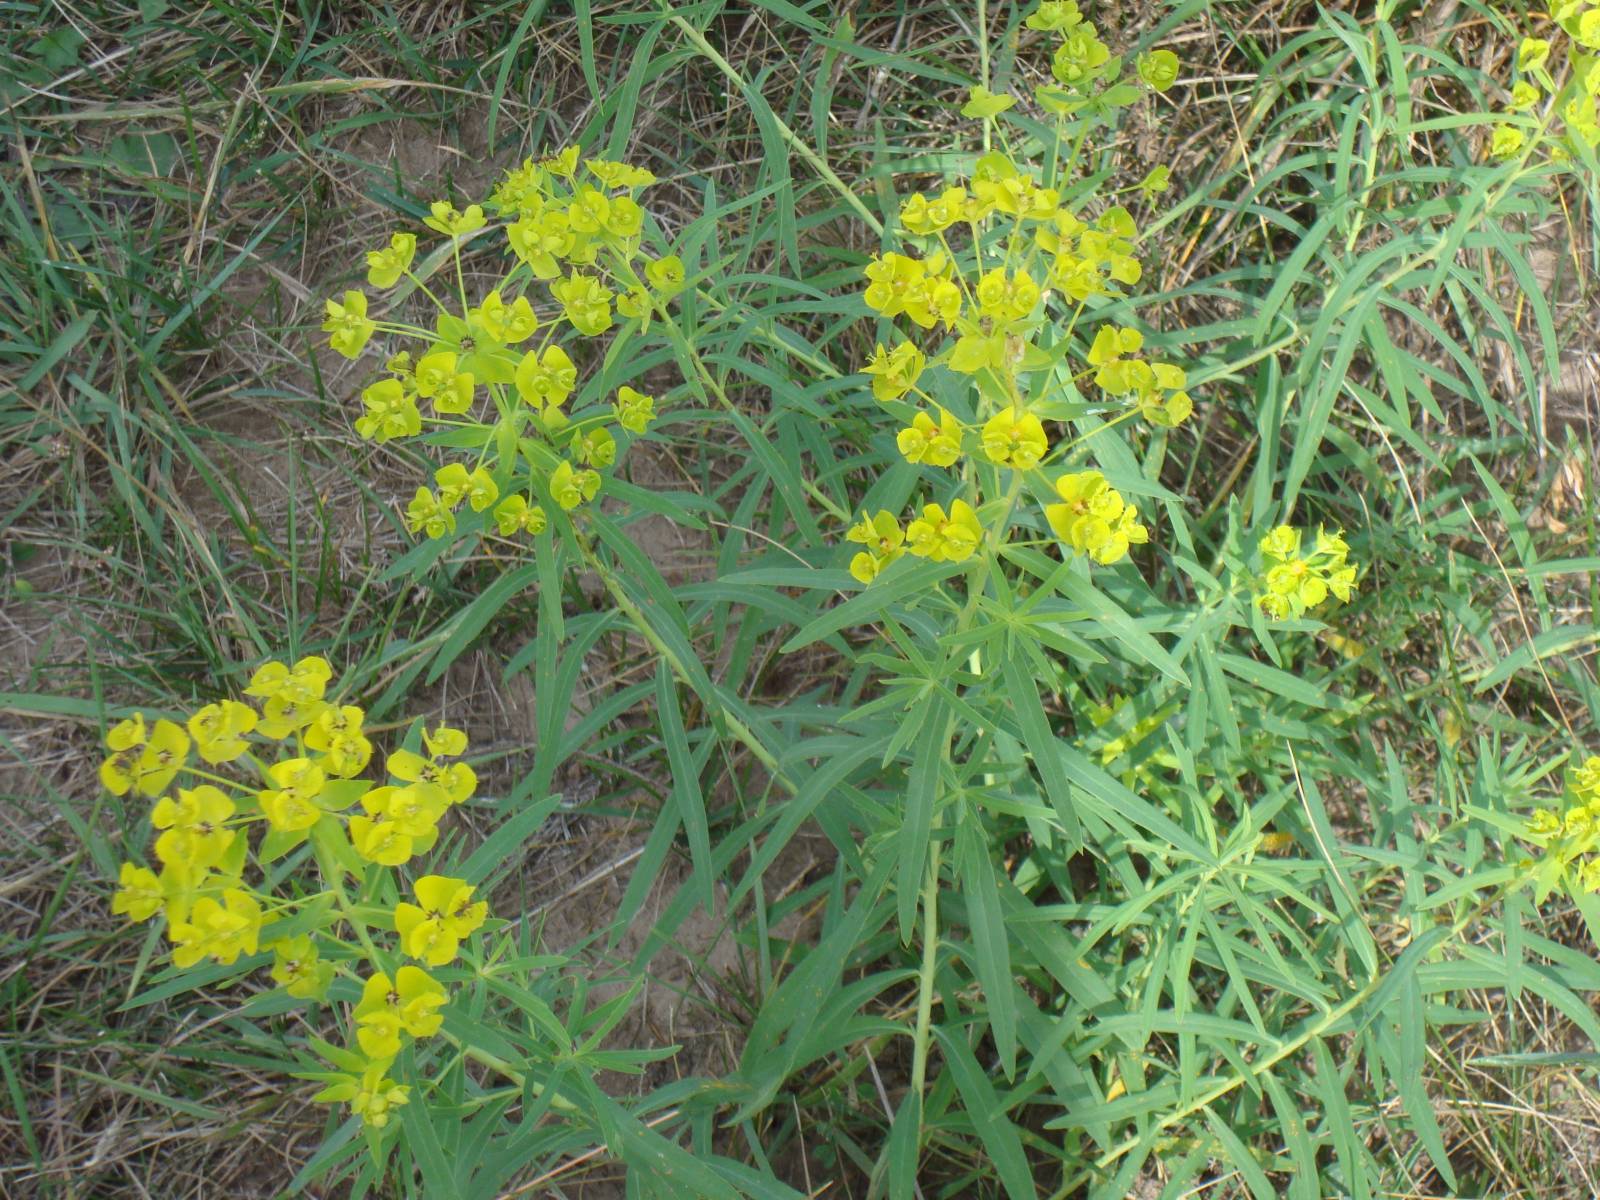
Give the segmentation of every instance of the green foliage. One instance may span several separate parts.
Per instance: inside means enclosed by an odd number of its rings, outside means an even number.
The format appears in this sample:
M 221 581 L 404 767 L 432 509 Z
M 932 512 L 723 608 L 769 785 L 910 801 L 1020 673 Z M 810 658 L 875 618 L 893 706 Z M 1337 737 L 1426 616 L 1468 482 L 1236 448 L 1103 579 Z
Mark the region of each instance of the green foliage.
M 379 721 L 433 703 L 452 716 L 464 677 L 532 690 L 533 710 L 472 759 L 486 786 L 440 826 L 442 860 L 510 922 L 481 963 L 453 966 L 440 1034 L 406 1043 L 397 1064 L 416 1084 L 376 1155 L 342 1116 L 279 1183 L 291 1192 L 498 1196 L 620 1162 L 636 1195 L 792 1196 L 837 1179 L 858 1194 L 979 1196 L 1573 1194 L 1594 1183 L 1555 1141 L 1552 1080 L 1591 1081 L 1596 1040 L 1593 718 L 1593 488 L 1568 476 L 1593 455 L 1550 398 L 1591 293 L 1595 168 L 1574 103 L 1587 79 L 1582 22 L 1467 3 L 1453 24 L 1421 5 L 1297 9 L 1266 34 L 1247 4 L 1194 0 L 1117 30 L 1091 5 L 838 6 L 782 0 L 607 6 L 483 5 L 454 28 L 379 26 L 213 8 L 195 22 L 153 2 L 64 27 L 41 6 L 7 34 L 21 170 L 0 179 L 0 319 L 20 388 L 0 409 L 6 454 L 66 468 L 24 475 L 6 516 L 104 564 L 100 578 L 60 583 L 47 540 L 13 548 L 15 611 L 79 612 L 10 686 L 8 713 L 106 728 L 135 708 L 176 713 L 233 694 L 279 646 L 336 663 L 340 695 Z M 468 188 L 358 166 L 360 133 L 415 124 L 517 161 L 552 144 L 652 168 L 647 245 L 686 264 L 682 291 L 607 346 L 571 342 L 582 411 L 603 420 L 626 382 L 661 416 L 570 515 L 549 489 L 566 437 L 522 444 L 515 374 L 469 431 L 373 449 L 352 432 L 381 364 L 357 343 L 363 315 L 329 314 L 354 367 L 312 348 L 323 299 L 356 287 L 349 260 Z M 99 1096 L 187 1125 L 239 1119 L 223 1075 L 269 1071 L 284 1088 L 248 1119 L 301 1120 L 286 1069 L 359 1093 L 367 1061 L 340 1061 L 359 987 L 343 978 L 309 1019 L 270 984 L 271 957 L 164 972 L 157 940 L 79 925 L 149 834 L 124 798 L 34 772 L 27 779 L 77 849 L 60 879 L 42 848 L 19 848 L 20 878 L 48 880 L 34 923 L 0 942 L 9 960 L 97 965 L 64 1001 L 40 971 L 7 975 L 0 1066 L 33 1172 L 60 1179 L 48 1125 L 52 1061 Z M 952 188 L 997 182 L 997 154 L 1091 230 L 1097 287 L 1006 218 L 951 242 L 951 269 L 977 297 L 980 250 L 1053 294 L 1021 312 L 966 301 L 947 342 L 933 319 L 893 333 L 868 263 L 927 263 L 931 207 Z M 577 946 L 545 945 L 529 847 L 572 820 L 636 817 L 622 899 Z M 713 1015 L 736 1062 L 684 1074 L 667 1036 L 632 1018 L 652 990 L 681 987 L 660 963 L 700 920 L 731 939 L 744 968 L 684 1004 Z M 463 451 L 550 515 L 497 538 L 406 539 L 404 493 Z M 97 27 L 140 47 L 124 98 L 201 88 L 100 140 L 59 92 L 97 49 Z M 468 231 L 414 271 L 480 301 L 506 260 Z M 262 381 L 219 355 L 234 324 L 267 330 L 277 365 Z M 337 165 L 384 219 L 353 234 L 323 185 Z M 281 450 L 282 508 L 245 469 L 283 422 L 297 433 Z M 344 256 L 308 283 L 314 307 L 280 287 L 330 229 Z M 667 523 L 704 548 L 704 570 L 668 565 L 649 535 Z M 957 518 L 959 501 L 978 525 L 970 548 L 901 527 Z M 153 51 L 180 37 L 203 52 L 196 85 Z M 1566 284 L 1535 256 L 1553 223 L 1578 278 Z M 343 46 L 383 47 L 384 76 L 352 70 Z M 238 395 L 272 404 L 251 432 L 229 423 Z M 529 287 L 543 327 L 582 308 Z M 1049 510 L 1110 503 L 1105 530 Z M 130 1152 L 159 1167 L 155 1135 Z

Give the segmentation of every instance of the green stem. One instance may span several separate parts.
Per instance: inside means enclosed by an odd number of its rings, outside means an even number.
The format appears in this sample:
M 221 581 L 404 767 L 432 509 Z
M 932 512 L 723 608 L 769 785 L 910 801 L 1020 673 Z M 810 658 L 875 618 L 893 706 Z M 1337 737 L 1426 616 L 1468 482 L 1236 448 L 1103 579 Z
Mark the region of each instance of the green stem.
M 911 1092 L 920 1097 L 924 1091 L 930 1037 L 931 1017 L 938 944 L 938 895 L 940 860 L 939 842 L 935 839 L 930 841 L 928 867 L 922 900 L 923 916 L 923 953 L 918 985 L 918 1001 L 914 1038 Z
M 857 194 L 837 175 L 823 158 L 797 135 L 779 116 L 768 108 L 768 116 L 779 135 L 802 158 L 849 204 L 874 232 L 881 236 L 885 227 L 871 212 Z M 739 73 L 706 39 L 702 33 L 683 17 L 673 13 L 663 2 L 659 11 L 681 30 L 696 50 L 710 61 L 739 88 L 752 108 L 759 97 Z
M 675 651 L 657 635 L 642 611 L 628 595 L 616 576 L 595 551 L 588 538 L 580 533 L 577 542 L 586 564 L 596 572 L 619 610 L 686 686 L 693 688 L 692 678 L 685 665 Z M 792 793 L 799 791 L 796 784 L 784 773 L 776 757 L 747 726 L 712 697 L 702 696 L 704 702 L 717 709 L 730 734 L 747 747 L 769 773 Z
M 1189 1103 L 1170 1113 L 1155 1124 L 1157 1131 L 1170 1128 L 1181 1123 L 1236 1089 L 1269 1072 L 1278 1063 L 1296 1054 L 1313 1041 L 1327 1034 L 1377 992 L 1388 978 L 1387 972 L 1378 972 L 1358 991 L 1270 1053 L 1252 1062 L 1247 1072 L 1239 1072 L 1204 1092 Z M 1516 881 L 1500 887 L 1452 924 L 1447 937 L 1455 937 L 1522 883 Z M 1103 1154 L 1095 1163 L 1096 1170 L 1103 1170 L 1145 1142 L 1149 1132 L 1142 1136 L 1130 1138 Z M 1070 1193 L 1074 1184 L 1055 1194 L 1062 1197 Z

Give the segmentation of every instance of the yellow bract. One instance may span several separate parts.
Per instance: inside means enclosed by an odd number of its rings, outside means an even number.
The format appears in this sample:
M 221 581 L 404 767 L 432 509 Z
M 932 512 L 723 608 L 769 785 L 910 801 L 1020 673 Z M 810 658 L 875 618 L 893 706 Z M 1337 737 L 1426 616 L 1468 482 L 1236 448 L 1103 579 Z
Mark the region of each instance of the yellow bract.
M 938 503 L 930 503 L 924 506 L 921 517 L 911 522 L 906 529 L 907 550 L 914 556 L 928 558 L 936 562 L 947 561 L 958 562 L 970 557 L 982 542 L 983 529 L 974 510 L 964 500 L 956 499 L 952 504 L 948 515 Z
M 1102 564 L 1112 564 L 1126 556 L 1131 545 L 1149 541 L 1148 529 L 1138 522 L 1136 510 L 1095 470 L 1060 476 L 1054 487 L 1062 503 L 1045 506 L 1046 520 L 1058 537 L 1072 549 L 1085 553 Z
M 926 356 L 911 342 L 902 342 L 891 351 L 886 351 L 881 343 L 876 346 L 873 356 L 863 371 L 872 377 L 873 396 L 881 402 L 888 402 L 902 397 L 915 386 L 926 365 Z
M 174 944 L 173 961 L 179 967 L 190 967 L 209 956 L 225 966 L 234 963 L 241 953 L 252 954 L 256 952 L 263 916 L 259 905 L 252 895 L 238 888 L 225 888 L 220 901 L 205 896 L 195 903 L 186 921 L 173 922 L 169 933 Z
M 471 204 L 464 210 L 459 210 L 448 201 L 442 200 L 431 203 L 430 216 L 423 219 L 424 226 L 450 237 L 460 237 L 482 228 L 487 222 L 482 209 L 478 204 Z
M 432 966 L 446 965 L 456 957 L 460 942 L 481 926 L 487 915 L 487 903 L 471 900 L 475 889 L 461 879 L 435 875 L 426 875 L 417 880 L 414 888 L 417 904 L 401 902 L 395 909 L 395 924 L 405 953 Z
M 1330 534 L 1319 527 L 1310 553 L 1302 553 L 1302 532 L 1294 526 L 1277 526 L 1260 540 L 1259 549 L 1266 567 L 1255 601 L 1269 618 L 1279 620 L 1302 616 L 1332 596 L 1341 602 L 1348 602 L 1355 586 L 1357 569 L 1348 562 L 1349 547 L 1338 532 Z
M 908 462 L 939 467 L 949 467 L 961 457 L 961 425 L 946 411 L 940 408 L 937 426 L 927 413 L 917 413 L 913 425 L 900 431 L 897 441 L 899 450 Z
M 982 444 L 985 455 L 993 462 L 1023 471 L 1033 470 L 1048 452 L 1049 444 L 1042 423 L 1037 416 L 1012 407 L 998 412 L 983 425 L 982 432 Z
M 416 248 L 416 236 L 410 233 L 398 232 L 392 235 L 389 246 L 383 249 L 367 252 L 369 286 L 387 288 L 394 285 L 402 275 L 408 271 L 413 261 Z
M 330 347 L 347 358 L 356 359 L 376 328 L 376 323 L 367 318 L 367 299 L 360 291 L 346 291 L 342 303 L 331 299 L 326 300 L 326 317 L 321 328 L 330 335 Z
M 597 473 L 590 469 L 575 469 L 570 462 L 563 461 L 550 475 L 548 485 L 551 496 L 563 510 L 571 511 L 594 497 L 598 490 L 600 481 Z

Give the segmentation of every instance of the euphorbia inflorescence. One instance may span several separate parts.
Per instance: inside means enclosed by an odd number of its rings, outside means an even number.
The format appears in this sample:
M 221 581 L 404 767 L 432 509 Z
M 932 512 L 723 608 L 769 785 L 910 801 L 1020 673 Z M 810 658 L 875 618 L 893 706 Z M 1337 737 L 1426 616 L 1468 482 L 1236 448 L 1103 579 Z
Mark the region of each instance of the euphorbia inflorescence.
M 232 964 L 270 950 L 269 978 L 295 1000 L 322 1001 L 341 975 L 360 987 L 360 999 L 348 1013 L 351 1047 L 313 1042 L 337 1070 L 305 1073 L 325 1084 L 317 1099 L 347 1102 L 370 1128 L 381 1129 L 411 1089 L 387 1077 L 406 1040 L 426 1039 L 440 1029 L 449 990 L 429 971 L 450 965 L 488 915 L 467 881 L 434 873 L 401 880 L 399 871 L 437 844 L 441 819 L 477 790 L 464 732 L 444 726 L 421 732 L 422 753 L 402 748 L 387 755 L 385 784 L 364 777 L 374 757 L 362 708 L 327 698 L 332 671 L 326 660 L 311 655 L 291 664 L 273 661 L 256 670 L 244 692 L 255 704 L 228 698 L 199 708 L 183 723 L 134 715 L 110 729 L 100 779 L 112 794 L 149 796 L 155 867 L 124 862 L 110 908 L 136 922 L 163 919 L 175 968 Z M 308 847 L 306 866 L 286 874 L 273 865 Z M 348 878 L 360 880 L 360 903 L 345 891 Z
M 1528 155 L 1542 148 L 1551 162 L 1563 163 L 1580 153 L 1600 151 L 1600 5 L 1594 0 L 1553 0 L 1545 16 L 1550 24 L 1522 38 L 1515 59 L 1515 75 L 1503 112 L 1491 135 L 1490 154 L 1500 159 Z
M 398 301 L 381 321 L 369 315 L 368 296 L 355 290 L 327 303 L 326 330 L 332 350 L 357 359 L 375 333 L 411 343 L 389 353 L 385 375 L 364 388 L 356 430 L 376 443 L 415 437 L 468 455 L 439 467 L 429 485 L 419 486 L 404 512 L 408 529 L 437 539 L 455 533 L 461 512 L 483 513 L 502 536 L 542 534 L 548 525 L 547 503 L 568 511 L 593 500 L 627 442 L 645 434 L 656 415 L 654 398 L 623 385 L 612 402 L 567 411 L 580 383 L 573 339 L 613 336 L 607 361 L 617 362 L 620 342 L 666 314 L 668 302 L 685 287 L 685 267 L 675 255 L 651 258 L 641 251 L 646 215 L 635 195 L 655 177 L 641 168 L 597 158 L 581 159 L 575 146 L 508 171 L 487 201 L 513 260 L 498 282 L 470 304 L 460 256 L 464 244 L 492 226 L 484 206 L 435 202 L 423 223 L 427 243 L 445 237 L 455 276 L 442 296 L 414 271 L 420 238 L 411 232 L 394 233 L 384 247 L 367 252 L 369 286 L 384 291 L 407 281 L 435 307 L 431 329 L 400 318 Z
M 1044 520 L 1066 550 L 1111 565 L 1150 537 L 1135 507 L 1097 470 L 1061 471 L 1076 443 L 1052 442 L 1052 428 L 1075 415 L 1059 373 L 1074 349 L 1085 365 L 1072 382 L 1092 377 L 1103 403 L 1081 406 L 1108 416 L 1099 429 L 1135 416 L 1159 428 L 1177 426 L 1194 410 L 1183 367 L 1145 354 L 1143 333 L 1103 322 L 1085 349 L 1071 339 L 1088 305 L 1122 295 L 1141 278 L 1135 217 L 1121 204 L 1068 203 L 1057 185 L 997 149 L 980 156 L 966 180 L 905 198 L 898 214 L 906 249 L 885 251 L 866 266 L 865 304 L 882 318 L 909 324 L 909 337 L 876 346 L 865 368 L 874 397 L 900 420 L 896 443 L 907 463 L 960 476 L 941 485 L 905 522 L 888 511 L 863 516 L 847 538 L 861 546 L 849 563 L 853 577 L 868 584 L 901 555 L 958 563 L 977 552 L 987 537 L 1000 544 L 1022 489 L 1044 497 Z M 1051 65 L 1053 83 L 1036 90 L 1038 105 L 1060 117 L 1124 105 L 1146 89 L 1163 91 L 1177 79 L 1178 59 L 1166 50 L 1141 57 L 1130 74 L 1139 82 L 1117 83 L 1121 68 L 1074 2 L 1049 0 L 1028 17 L 1028 26 L 1060 37 Z M 1015 98 L 976 86 L 962 112 L 989 122 L 1015 105 Z M 1166 185 L 1152 175 L 1134 189 L 1152 195 Z M 1061 340 L 1050 346 L 1045 336 L 1062 325 Z

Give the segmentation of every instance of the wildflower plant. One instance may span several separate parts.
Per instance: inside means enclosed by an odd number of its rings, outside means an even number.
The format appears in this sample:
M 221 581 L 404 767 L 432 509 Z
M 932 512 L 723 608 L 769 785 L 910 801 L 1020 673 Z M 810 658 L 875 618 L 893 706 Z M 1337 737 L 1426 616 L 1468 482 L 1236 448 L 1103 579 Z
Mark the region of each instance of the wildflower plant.
M 1028 19 L 1029 26 L 1061 38 L 1051 61 L 1052 83 L 1035 90 L 1038 106 L 1057 117 L 1056 139 L 1042 172 L 1005 147 L 1006 133 L 994 123 L 1017 99 L 975 85 L 962 114 L 984 121 L 986 144 L 1003 143 L 978 157 L 965 180 L 904 198 L 898 211 L 901 248 L 886 250 L 865 267 L 865 305 L 884 320 L 884 336 L 863 368 L 886 415 L 899 423 L 896 444 L 906 463 L 925 468 L 931 494 L 903 519 L 885 509 L 863 517 L 848 538 L 867 547 L 850 557 L 850 572 L 861 583 L 870 583 L 900 555 L 961 564 L 981 549 L 1002 553 L 1015 523 L 1029 531 L 1024 545 L 1041 546 L 1052 540 L 1067 554 L 1110 567 L 1150 539 L 1137 507 L 1103 472 L 1082 462 L 1098 432 L 1133 419 L 1159 430 L 1181 425 L 1194 411 L 1184 366 L 1146 351 L 1144 332 L 1095 315 L 1095 308 L 1126 298 L 1142 278 L 1136 218 L 1123 202 L 1068 188 L 1076 160 L 1061 156 L 1067 117 L 1110 110 L 1171 86 L 1178 66 L 1170 51 L 1156 51 L 1123 68 L 1074 5 L 1045 5 Z M 1087 420 L 1100 422 L 1076 437 L 1054 432 Z M 1037 503 L 1032 516 L 1023 516 L 1027 500 Z
M 111 793 L 152 798 L 153 864 L 123 863 L 111 908 L 134 922 L 161 920 L 175 970 L 215 965 L 239 975 L 263 968 L 285 997 L 308 1004 L 325 1003 L 338 980 L 360 990 L 360 1001 L 346 1013 L 344 1046 L 313 1041 L 332 1069 L 305 1073 L 325 1084 L 317 1099 L 345 1103 L 376 1140 L 416 1085 L 391 1078 L 403 1047 L 439 1032 L 455 971 L 447 971 L 488 918 L 487 904 L 464 879 L 419 872 L 419 860 L 436 846 L 448 810 L 471 799 L 478 785 L 463 732 L 444 726 L 422 732 L 422 753 L 398 747 L 384 760 L 382 784 L 373 777 L 374 753 L 362 708 L 326 698 L 332 671 L 326 660 L 311 655 L 291 664 L 273 661 L 254 671 L 243 700 L 223 699 L 199 708 L 182 723 L 135 714 L 110 729 L 100 779 Z
M 346 358 L 359 358 L 376 336 L 384 347 L 384 374 L 361 391 L 362 413 L 353 422 L 360 436 L 379 443 L 412 438 L 453 456 L 417 489 L 404 514 L 409 530 L 437 540 L 453 536 L 464 518 L 507 539 L 543 534 L 552 511 L 569 512 L 593 501 L 631 441 L 645 434 L 657 417 L 654 397 L 624 384 L 605 397 L 579 379 L 583 340 L 604 340 L 603 363 L 624 361 L 629 340 L 659 318 L 686 282 L 680 258 L 643 253 L 647 217 L 638 196 L 655 178 L 648 170 L 601 158 L 582 158 L 572 146 L 507 171 L 483 205 L 435 201 L 419 230 L 393 233 L 387 244 L 367 252 L 367 284 L 377 292 L 394 291 L 397 301 L 377 320 L 366 292 L 354 289 L 326 302 L 328 345 Z M 499 239 L 510 262 L 493 287 L 470 294 L 462 251 L 485 238 Z M 419 292 L 435 311 L 429 322 L 407 320 L 397 300 Z M 447 266 L 445 287 L 433 278 L 434 269 Z
M 328 661 L 312 655 L 255 669 L 241 698 L 218 699 L 177 720 L 135 714 L 110 727 L 99 778 L 112 795 L 147 802 L 148 847 L 121 864 L 111 913 L 162 930 L 169 962 L 134 1005 L 190 989 L 235 990 L 231 1020 L 275 1025 L 283 1071 L 315 1085 L 312 1098 L 330 1107 L 330 1141 L 319 1167 L 371 1182 L 398 1149 L 401 1178 L 420 1170 L 433 1195 L 470 1182 L 482 1164 L 474 1160 L 446 1166 L 424 1151 L 440 1137 L 474 1136 L 492 1148 L 517 1135 L 500 1120 L 507 1106 L 528 1097 L 582 1145 L 597 1136 L 596 1106 L 560 1093 L 583 1088 L 561 1079 L 567 1071 L 637 1070 L 644 1057 L 598 1045 L 625 1010 L 617 1003 L 590 1012 L 580 996 L 557 1017 L 564 958 L 537 954 L 491 913 L 481 880 L 484 855 L 458 859 L 455 810 L 474 801 L 479 785 L 463 730 L 414 724 L 384 756 L 361 707 L 340 700 Z M 355 1133 L 366 1155 L 334 1154 Z
M 1129 1004 L 1164 1005 L 1159 971 L 1144 995 L 1116 962 L 1079 954 L 1103 933 L 1097 925 L 1083 943 L 1021 933 L 1008 922 L 1034 919 L 1028 894 L 1063 897 L 1062 912 L 1083 913 L 1067 863 L 1082 854 L 1116 865 L 1137 845 L 1138 871 L 1111 865 L 1107 894 L 1140 904 L 1140 872 L 1180 890 L 1247 841 L 1253 854 L 1267 830 L 1227 831 L 1193 796 L 1223 803 L 1251 757 L 1281 753 L 1257 716 L 1239 717 L 1246 702 L 1267 710 L 1297 646 L 1273 641 L 1266 622 L 1298 618 L 1311 631 L 1356 589 L 1358 568 L 1341 534 L 1308 533 L 1229 509 L 1224 539 L 1203 564 L 1188 507 L 1163 468 L 1174 437 L 1208 402 L 1177 330 L 1160 335 L 1144 320 L 1147 246 L 1140 225 L 1154 218 L 1170 172 L 1145 163 L 1136 183 L 1113 189 L 1087 148 L 1092 133 L 1134 104 L 1158 104 L 1182 71 L 1174 53 L 1159 49 L 1123 59 L 1074 2 L 1047 0 L 1026 17 L 1050 74 L 1026 99 L 976 82 L 961 105 L 977 148 L 960 174 L 899 198 L 883 249 L 862 268 L 862 304 L 877 322 L 860 389 L 887 463 L 841 526 L 839 560 L 859 590 L 803 627 L 785 647 L 794 651 L 858 622 L 877 625 L 868 663 L 876 682 L 841 720 L 872 757 L 902 771 L 851 814 L 865 825 L 858 913 L 884 892 L 880 913 L 906 948 L 918 1000 L 906 1005 L 911 1081 L 896 1110 L 884 1171 L 906 1195 L 953 1075 L 968 1112 L 992 1111 L 1001 1081 L 1034 1077 L 1059 1012 L 1083 1022 L 1122 985 Z M 1119 1052 L 1090 1037 L 1071 1052 L 1085 1104 L 1116 1110 Z M 992 1121 L 978 1131 L 1009 1195 L 1032 1194 L 1019 1141 Z M 1157 1069 L 1137 1035 L 1129 1037 L 1141 1089 L 1170 1098 L 1181 1084 L 1170 1063 Z M 778 1046 L 758 1022 L 742 1076 L 762 1096 Z M 1274 666 L 1262 671 L 1228 644 L 1252 632 Z M 1048 1128 L 1082 1132 L 1071 1111 Z M 947 1074 L 929 1084 L 935 1059 Z

